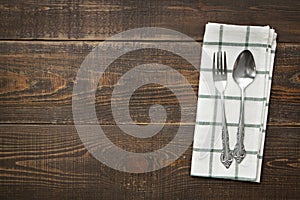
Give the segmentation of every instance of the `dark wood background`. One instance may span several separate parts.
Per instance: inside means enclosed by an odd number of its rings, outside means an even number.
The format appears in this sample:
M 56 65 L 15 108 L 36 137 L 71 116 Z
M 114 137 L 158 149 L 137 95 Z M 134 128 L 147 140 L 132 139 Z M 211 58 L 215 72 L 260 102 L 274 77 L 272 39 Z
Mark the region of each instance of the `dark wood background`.
M 1 0 L 0 5 L 0 158 L 0 199 L 166 199 L 227 199 L 231 198 L 252 199 L 299 199 L 300 165 L 299 147 L 300 133 L 300 1 L 292 0 L 233 1 L 217 0 L 193 0 L 186 2 L 175 0 L 168 1 L 160 0 L 149 1 L 93 0 L 54 0 L 36 1 Z M 80 65 L 88 53 L 100 42 L 113 35 L 132 28 L 155 26 L 167 28 L 179 31 L 197 40 L 201 45 L 205 23 L 210 22 L 258 25 L 270 25 L 276 29 L 279 44 L 277 48 L 265 147 L 265 154 L 263 163 L 262 180 L 261 184 L 226 180 L 193 177 L 189 176 L 192 150 L 191 146 L 179 159 L 172 164 L 157 171 L 141 174 L 133 174 L 116 171 L 104 165 L 91 156 L 80 141 L 73 122 L 71 104 L 73 84 Z M 117 128 L 110 111 L 110 95 L 115 82 L 122 74 L 118 72 L 108 74 L 101 81 L 106 85 L 98 95 L 102 95 L 96 106 L 99 121 L 106 133 L 115 144 L 121 147 L 134 146 L 144 151 L 156 149 L 170 140 L 162 134 L 151 141 L 138 141 L 129 139 Z M 180 122 L 176 97 L 166 88 L 155 85 L 148 85 L 139 89 L 134 95 L 135 99 L 130 105 L 131 116 L 139 124 L 150 123 L 147 108 L 154 103 L 159 103 L 168 108 L 168 122 L 165 126 L 166 134 L 170 137 Z M 197 94 L 199 74 L 173 55 L 166 52 L 152 50 L 134 52 L 118 59 L 114 67 L 132 67 L 130 63 L 149 62 L 160 62 L 176 69 L 187 78 Z M 192 121 L 185 124 L 192 133 L 194 126 Z M 195 105 L 191 103 L 191 111 L 195 114 Z M 147 100 L 138 99 L 142 94 Z M 128 163 L 134 165 L 140 163 Z

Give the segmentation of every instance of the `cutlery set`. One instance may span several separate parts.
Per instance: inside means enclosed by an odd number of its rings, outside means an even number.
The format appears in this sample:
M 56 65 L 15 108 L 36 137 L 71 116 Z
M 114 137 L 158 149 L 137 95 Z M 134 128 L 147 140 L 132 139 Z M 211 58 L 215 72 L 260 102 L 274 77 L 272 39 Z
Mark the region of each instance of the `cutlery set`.
M 252 54 L 249 50 L 245 50 L 240 53 L 235 62 L 233 69 L 232 76 L 234 80 L 239 87 L 241 91 L 240 111 L 239 118 L 238 128 L 237 133 L 237 141 L 233 151 L 229 148 L 229 136 L 227 126 L 225 107 L 225 102 L 224 93 L 226 89 L 227 83 L 227 71 L 226 52 L 221 52 L 221 51 L 214 53 L 213 58 L 213 78 L 214 84 L 216 89 L 220 95 L 221 103 L 222 127 L 222 144 L 223 146 L 220 158 L 222 164 L 228 169 L 232 163 L 234 158 L 238 164 L 242 162 L 246 155 L 246 151 L 244 145 L 244 137 L 245 133 L 244 126 L 244 110 L 245 90 L 253 81 L 256 75 L 256 68 L 254 59 Z

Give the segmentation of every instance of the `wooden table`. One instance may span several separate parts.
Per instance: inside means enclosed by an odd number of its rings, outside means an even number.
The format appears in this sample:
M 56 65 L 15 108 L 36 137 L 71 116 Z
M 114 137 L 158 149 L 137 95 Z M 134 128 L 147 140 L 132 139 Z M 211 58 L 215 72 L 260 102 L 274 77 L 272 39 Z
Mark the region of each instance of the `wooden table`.
M 300 165 L 299 147 L 300 135 L 300 14 L 300 2 L 291 0 L 256 1 L 252 3 L 248 1 L 194 0 L 183 2 L 175 0 L 133 1 L 108 0 L 70 1 L 31 1 L 3 0 L 0 4 L 0 126 L 1 182 L 0 193 L 1 199 L 150 199 L 230 199 L 252 199 L 260 197 L 266 199 L 299 199 Z M 192 146 L 174 163 L 156 171 L 138 174 L 121 172 L 108 167 L 95 159 L 86 149 L 80 139 L 75 128 L 72 113 L 72 91 L 77 72 L 84 59 L 97 44 L 113 35 L 129 29 L 154 26 L 172 29 L 183 33 L 193 38 L 201 45 L 205 26 L 208 21 L 224 23 L 260 25 L 269 25 L 275 28 L 278 34 L 278 45 L 276 56 L 263 165 L 262 180 L 261 184 L 226 180 L 190 177 L 190 169 Z M 149 105 L 160 104 L 166 108 L 168 117 L 163 131 L 151 140 L 128 137 L 117 126 L 112 116 L 110 105 L 113 86 L 126 70 L 143 63 L 158 62 L 169 66 L 177 70 L 186 77 L 197 95 L 199 73 L 172 54 L 157 50 L 142 50 L 124 55 L 113 63 L 109 71 L 100 81 L 96 103 L 97 117 L 107 136 L 118 146 L 130 151 L 152 151 L 160 148 L 169 142 L 180 122 L 180 114 L 176 97 L 167 88 L 152 84 L 139 88 L 134 94 L 130 106 L 131 117 L 139 124 L 146 124 L 150 122 L 148 113 Z M 194 121 L 185 123 L 192 135 Z M 142 163 L 134 160 L 127 163 L 133 167 Z M 195 105 L 191 104 L 192 113 L 195 113 Z

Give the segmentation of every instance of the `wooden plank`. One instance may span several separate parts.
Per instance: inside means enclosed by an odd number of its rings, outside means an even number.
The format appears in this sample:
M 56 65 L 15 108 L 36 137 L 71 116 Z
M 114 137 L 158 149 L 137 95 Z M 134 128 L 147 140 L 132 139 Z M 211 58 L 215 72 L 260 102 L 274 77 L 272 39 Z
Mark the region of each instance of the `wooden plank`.
M 183 33 L 197 40 L 202 40 L 204 31 L 204 27 L 207 22 L 222 22 L 234 24 L 269 25 L 275 28 L 279 35 L 279 42 L 300 42 L 299 18 L 300 6 L 299 1 L 289 0 L 283 1 L 279 0 L 254 2 L 248 1 L 244 1 L 237 4 L 236 1 L 206 0 L 197 1 L 195 0 L 183 2 L 178 0 L 166 1 L 160 1 L 158 0 L 145 2 L 116 0 L 112 1 L 106 0 L 98 1 L 94 0 L 74 1 L 65 1 L 61 0 L 53 1 L 48 0 L 40 2 L 30 0 L 26 1 L 10 0 L 2 0 L 0 4 L 0 39 L 31 39 L 54 40 L 104 40 L 113 35 L 132 28 L 149 27 L 160 27 L 172 29 Z
M 0 123 L 20 123 L 25 124 L 29 123 L 73 124 L 72 105 L 71 101 L 74 81 L 78 70 L 85 57 L 99 43 L 91 42 L 12 42 L 0 42 Z M 159 63 L 172 67 L 182 74 L 189 82 L 195 93 L 187 93 L 187 87 L 182 83 L 177 83 L 174 87 L 178 95 L 185 96 L 190 121 L 185 122 L 193 125 L 196 106 L 192 96 L 197 95 L 199 72 L 181 58 L 169 52 L 158 50 L 149 49 L 129 53 L 116 60 L 108 69 L 99 82 L 96 105 L 97 115 L 100 123 L 109 125 L 115 123 L 111 111 L 111 96 L 114 86 L 127 70 L 144 63 Z M 276 58 L 271 97 L 269 125 L 285 125 L 298 126 L 300 122 L 299 116 L 300 98 L 299 76 L 300 54 L 300 44 L 279 44 Z M 167 123 L 180 123 L 180 111 L 177 97 L 167 88 L 152 84 L 139 88 L 133 95 L 130 102 L 130 110 L 133 120 L 137 123 L 150 123 L 148 114 L 149 105 L 160 104 L 166 107 L 168 114 Z M 120 93 L 114 98 L 124 105 L 124 94 Z M 193 59 L 197 61 L 198 57 Z M 119 108 L 121 112 L 123 108 Z M 129 121 L 121 121 L 127 123 Z
M 77 134 L 74 126 L 70 125 L 0 125 L 0 155 L 0 177 L 1 182 L 0 193 L 1 199 L 21 199 L 76 198 L 117 199 L 121 198 L 144 199 L 171 199 L 175 198 L 184 199 L 215 198 L 219 199 L 236 197 L 273 199 L 278 198 L 297 199 L 299 195 L 298 184 L 300 180 L 299 172 L 299 143 L 300 139 L 299 128 L 275 127 L 269 127 L 267 131 L 263 167 L 262 180 L 260 184 L 243 183 L 236 181 L 202 178 L 190 176 L 191 146 L 179 159 L 169 166 L 153 172 L 137 174 L 127 173 L 114 170 L 97 161 L 83 146 Z M 111 138 L 113 142 L 121 147 L 129 146 L 137 148 L 151 143 L 158 148 L 157 143 L 165 144 L 170 141 L 163 134 L 152 140 L 141 141 L 141 145 L 120 136 L 120 131 L 114 126 L 103 126 L 106 135 Z M 167 125 L 169 134 L 176 126 Z M 188 135 L 193 133 L 193 126 L 186 126 L 189 130 Z M 133 164 L 131 159 L 129 163 Z

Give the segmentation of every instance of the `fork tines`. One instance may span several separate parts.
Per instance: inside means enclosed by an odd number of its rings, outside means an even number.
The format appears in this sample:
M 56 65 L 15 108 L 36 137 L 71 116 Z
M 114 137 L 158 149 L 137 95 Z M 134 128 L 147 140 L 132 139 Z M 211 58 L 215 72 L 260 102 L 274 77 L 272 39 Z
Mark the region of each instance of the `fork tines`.
M 216 74 L 224 75 L 227 74 L 227 67 L 226 52 L 218 51 L 217 54 L 217 59 L 215 55 L 216 53 L 213 54 L 213 73 Z M 217 64 L 217 71 L 216 68 L 216 62 Z

